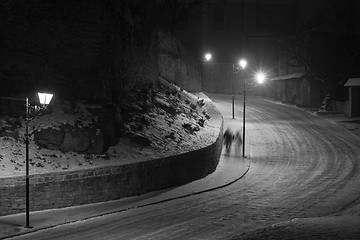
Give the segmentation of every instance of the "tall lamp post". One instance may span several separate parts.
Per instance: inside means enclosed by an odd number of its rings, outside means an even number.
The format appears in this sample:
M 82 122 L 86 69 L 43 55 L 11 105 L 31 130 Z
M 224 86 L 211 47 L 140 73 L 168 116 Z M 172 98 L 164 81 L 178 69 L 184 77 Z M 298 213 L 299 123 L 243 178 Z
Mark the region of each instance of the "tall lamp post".
M 210 61 L 212 58 L 212 57 L 211 53 L 206 53 L 203 58 L 202 60 L 201 73 L 201 85 L 202 91 L 204 91 L 205 77 L 205 70 L 204 68 L 206 63 Z
M 50 102 L 53 96 L 53 94 L 45 93 L 38 93 L 39 101 L 41 105 L 40 107 L 36 106 L 34 106 L 35 111 L 37 112 L 35 116 L 31 118 L 29 118 L 29 111 L 32 106 L 30 105 L 29 100 L 30 99 L 26 98 L 26 120 L 25 118 L 26 126 L 25 138 L 26 150 L 26 222 L 25 227 L 28 228 L 32 228 L 32 226 L 30 226 L 30 202 L 29 191 L 30 193 L 29 184 L 29 129 L 29 122 L 35 118 L 39 114 L 41 110 L 45 110 L 48 105 Z
M 244 92 L 243 101 L 243 143 L 242 156 L 245 158 L 245 124 L 245 119 L 246 101 L 246 78 L 244 78 L 244 87 L 243 94 Z M 257 73 L 255 77 L 257 82 L 260 84 L 264 83 L 265 79 L 265 75 L 262 73 Z
M 25 193 L 26 201 L 26 212 L 25 227 L 28 228 L 32 228 L 32 226 L 30 226 L 30 220 L 29 216 L 30 210 L 30 199 L 29 195 L 30 190 L 29 183 L 29 122 L 32 120 L 41 113 L 41 111 L 46 109 L 46 108 L 50 102 L 53 96 L 53 94 L 45 93 L 38 93 L 39 101 L 41 106 L 39 106 L 35 105 L 31 106 L 28 98 L 25 98 L 25 139 L 26 150 L 25 154 L 26 158 L 25 165 L 26 163 L 26 170 L 25 168 L 26 174 L 26 195 Z M 8 100 L 23 101 L 24 101 L 24 99 L 20 98 L 8 97 L 0 97 L 0 99 Z M 32 118 L 29 118 L 30 110 L 30 109 L 34 109 L 36 113 Z
M 241 72 L 241 76 L 243 75 L 243 71 L 245 68 L 247 64 L 247 61 L 243 59 L 241 59 L 238 64 L 240 66 L 233 65 L 233 73 L 237 73 L 237 70 L 240 70 Z M 232 116 L 233 120 L 235 116 L 234 110 L 235 106 L 234 91 L 234 79 L 232 79 Z

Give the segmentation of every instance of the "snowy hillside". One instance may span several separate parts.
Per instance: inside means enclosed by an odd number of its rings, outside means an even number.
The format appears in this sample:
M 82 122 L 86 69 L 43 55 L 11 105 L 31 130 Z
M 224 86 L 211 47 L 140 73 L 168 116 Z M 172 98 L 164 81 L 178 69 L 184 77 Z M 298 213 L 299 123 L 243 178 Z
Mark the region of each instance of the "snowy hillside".
M 136 161 L 142 161 L 181 153 L 207 146 L 216 140 L 219 130 L 211 124 L 213 114 L 210 100 L 203 95 L 195 96 L 160 78 L 159 84 L 146 91 L 133 92 L 126 108 L 126 117 L 124 113 L 119 117 L 121 122 L 121 132 L 115 144 L 111 144 L 104 152 L 95 154 L 84 151 L 68 151 L 70 143 L 82 144 L 88 140 L 75 141 L 74 139 L 68 139 L 69 143 L 65 144 L 65 139 L 60 139 L 59 146 L 52 145 L 36 136 L 41 131 L 45 131 L 49 142 L 59 138 L 55 133 L 66 126 L 76 129 L 76 134 L 81 134 L 82 129 L 98 121 L 98 117 L 92 114 L 92 109 L 100 108 L 100 106 L 82 102 L 56 102 L 43 114 L 34 119 L 30 124 L 30 174 L 46 172 L 63 171 L 109 165 L 130 163 Z M 25 148 L 24 137 L 25 129 L 24 118 L 4 115 L 0 119 L 0 177 L 25 174 Z M 214 117 L 219 117 L 217 112 Z

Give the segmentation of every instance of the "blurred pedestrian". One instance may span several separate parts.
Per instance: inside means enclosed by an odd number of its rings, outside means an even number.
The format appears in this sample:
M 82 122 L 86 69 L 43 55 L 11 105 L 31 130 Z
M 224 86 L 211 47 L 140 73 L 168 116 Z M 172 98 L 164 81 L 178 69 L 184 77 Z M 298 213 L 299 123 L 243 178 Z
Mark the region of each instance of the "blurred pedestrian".
M 233 133 L 231 132 L 229 128 L 225 131 L 223 138 L 224 140 L 224 144 L 226 148 L 226 153 L 229 154 L 230 152 L 232 143 L 234 139 Z
M 234 141 L 238 143 L 237 144 L 238 148 L 240 148 L 242 144 L 242 140 L 241 133 L 239 130 L 235 132 Z

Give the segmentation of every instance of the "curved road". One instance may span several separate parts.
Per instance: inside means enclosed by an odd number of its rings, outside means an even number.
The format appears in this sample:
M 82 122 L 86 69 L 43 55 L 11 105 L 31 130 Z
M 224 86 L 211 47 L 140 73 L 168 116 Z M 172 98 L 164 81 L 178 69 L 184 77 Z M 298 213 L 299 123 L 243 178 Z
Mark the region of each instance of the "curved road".
M 54 228 L 19 237 L 16 239 L 210 239 L 229 239 L 247 232 L 276 223 L 296 218 L 319 217 L 334 214 L 347 214 L 360 215 L 360 168 L 359 164 L 360 148 L 360 140 L 339 126 L 323 119 L 298 109 L 257 98 L 249 98 L 247 102 L 246 122 L 247 154 L 251 156 L 251 169 L 244 178 L 230 186 L 206 193 L 146 207 L 126 211 Z M 225 118 L 225 125 L 241 129 L 242 99 L 239 95 L 236 104 L 236 115 L 241 119 L 231 120 L 231 97 L 223 95 L 209 95 Z

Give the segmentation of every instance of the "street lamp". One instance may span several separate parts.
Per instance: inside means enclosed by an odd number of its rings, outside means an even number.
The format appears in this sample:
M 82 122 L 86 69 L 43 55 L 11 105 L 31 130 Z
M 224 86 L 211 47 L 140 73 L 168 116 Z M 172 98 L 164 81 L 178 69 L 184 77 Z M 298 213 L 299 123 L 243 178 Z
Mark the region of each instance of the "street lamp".
M 212 56 L 210 53 L 206 53 L 204 57 L 206 58 L 204 58 L 205 62 L 207 62 L 211 60 Z
M 244 91 L 243 102 L 243 144 L 242 155 L 245 159 L 245 119 L 246 101 L 246 78 L 244 78 L 244 88 L 243 93 Z M 262 73 L 260 72 L 255 75 L 256 81 L 260 84 L 262 84 L 265 80 L 265 75 Z
M 39 91 L 38 95 L 40 104 L 45 108 L 47 107 L 47 106 L 50 102 L 53 96 L 53 94 L 45 93 L 40 93 Z
M 203 75 L 205 75 L 204 70 L 205 72 L 204 65 L 212 59 L 212 54 L 210 53 L 206 53 L 203 58 L 202 60 L 201 73 L 201 87 L 203 92 L 204 90 L 204 86 L 205 82 L 204 80 L 205 76 Z
M 239 62 L 239 64 L 243 70 L 246 66 L 247 64 L 247 61 L 243 59 L 242 58 Z
M 260 72 L 256 74 L 256 79 L 259 84 L 262 84 L 265 80 L 265 75 L 262 73 Z
M 233 68 L 233 72 L 236 73 L 240 70 L 241 72 L 241 77 L 243 73 L 243 71 L 245 68 L 247 64 L 247 61 L 245 59 L 241 59 L 238 63 L 238 65 L 237 67 L 234 63 Z M 235 116 L 234 110 L 235 106 L 234 108 L 235 103 L 234 94 L 234 79 L 232 79 L 232 116 L 233 120 Z M 240 69 L 239 67 L 240 65 Z
M 35 118 L 37 116 L 38 116 L 41 110 L 45 110 L 47 106 L 50 102 L 53 96 L 53 94 L 45 93 L 38 93 L 39 101 L 41 105 L 42 106 L 31 106 L 28 98 L 22 99 L 24 98 L 6 97 L 0 97 L 0 99 L 9 100 L 20 101 L 24 101 L 25 99 L 25 127 L 26 125 L 25 133 L 26 155 L 26 220 L 25 227 L 28 228 L 32 228 L 29 223 L 29 205 L 30 207 L 29 200 L 29 122 Z M 33 118 L 29 118 L 30 108 L 32 108 L 35 110 L 36 114 Z
M 31 106 L 28 98 L 25 98 L 25 127 L 26 127 L 25 132 L 26 155 L 26 220 L 25 227 L 28 228 L 32 228 L 29 223 L 29 214 L 30 210 L 29 197 L 29 147 L 29 122 L 35 118 L 37 116 L 38 116 L 41 110 L 45 110 L 47 106 L 50 102 L 53 96 L 53 94 L 45 93 L 38 93 L 39 101 L 41 106 Z M 20 98 L 8 97 L 0 97 L 0 99 L 8 100 L 23 101 L 24 101 L 24 99 Z M 36 115 L 31 118 L 29 118 L 30 108 L 34 109 L 36 113 Z
M 41 105 L 40 107 L 36 106 L 34 106 L 35 111 L 37 111 L 37 113 L 33 118 L 29 118 L 29 111 L 31 107 L 28 98 L 26 98 L 26 102 L 25 106 L 26 110 L 26 117 L 25 121 L 26 125 L 25 139 L 26 149 L 26 222 L 25 227 L 28 228 L 32 228 L 29 223 L 29 214 L 30 210 L 29 197 L 29 149 L 29 122 L 35 118 L 40 112 L 41 110 L 45 110 L 47 106 L 50 102 L 53 96 L 53 94 L 45 93 L 38 93 L 39 101 Z

